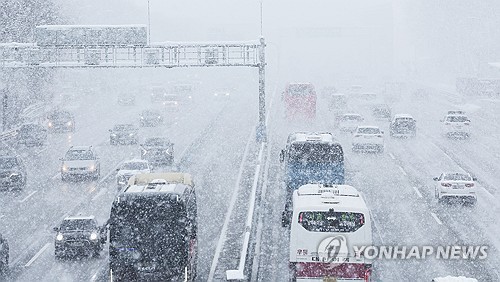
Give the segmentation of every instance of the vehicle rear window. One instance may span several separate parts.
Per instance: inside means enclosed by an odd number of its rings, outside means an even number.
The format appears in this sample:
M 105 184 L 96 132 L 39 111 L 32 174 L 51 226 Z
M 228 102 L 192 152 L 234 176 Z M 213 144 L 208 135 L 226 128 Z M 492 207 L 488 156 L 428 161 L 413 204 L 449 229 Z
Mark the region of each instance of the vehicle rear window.
M 131 124 L 118 124 L 120 125 L 115 125 L 114 128 L 115 131 L 122 131 L 133 130 L 134 128 L 135 127 Z
M 341 120 L 346 121 L 360 121 L 362 120 L 361 116 L 357 115 L 344 115 L 346 116 L 342 116 Z
M 468 120 L 469 119 L 465 116 L 448 116 L 446 119 L 447 122 L 467 122 Z
M 472 180 L 470 176 L 466 174 L 457 173 L 455 174 L 448 174 L 444 175 L 444 180 L 464 181 L 468 181 Z
M 308 95 L 311 94 L 312 90 L 312 89 L 311 85 L 307 84 L 290 84 L 288 90 L 288 94 L 294 96 L 304 95 Z
M 306 212 L 300 212 L 299 214 L 298 223 L 307 230 L 311 232 L 355 232 L 364 225 L 365 221 L 363 213 L 347 212 L 321 211 L 308 211 Z
M 358 131 L 357 132 L 361 134 L 379 134 L 380 132 L 379 128 L 358 128 Z

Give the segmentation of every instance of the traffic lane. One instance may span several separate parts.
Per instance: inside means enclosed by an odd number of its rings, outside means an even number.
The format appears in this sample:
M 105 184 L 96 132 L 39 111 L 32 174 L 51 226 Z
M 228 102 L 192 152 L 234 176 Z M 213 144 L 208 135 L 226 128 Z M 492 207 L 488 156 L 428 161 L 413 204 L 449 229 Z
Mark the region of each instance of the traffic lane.
M 67 192 L 74 192 L 74 194 L 64 196 L 64 200 L 60 201 L 62 197 L 61 193 L 52 193 L 47 195 L 45 199 L 51 200 L 55 201 L 49 204 L 43 203 L 44 206 L 39 208 L 31 206 L 30 210 L 35 212 L 39 210 L 47 211 L 39 216 L 40 221 L 46 222 L 49 221 L 51 222 L 55 220 L 48 215 L 55 215 L 60 214 L 64 211 L 70 210 L 70 206 L 71 207 L 75 206 L 80 200 L 87 200 L 92 195 L 90 195 L 84 199 L 80 199 L 82 195 L 81 190 L 88 190 L 92 192 L 97 190 L 95 185 L 91 185 L 88 189 L 82 189 L 78 183 L 63 183 L 60 190 Z M 109 154 L 105 154 L 101 156 L 104 160 L 109 159 L 111 155 L 116 159 L 116 152 Z M 39 225 L 35 224 L 34 220 L 30 218 L 30 225 L 36 230 Z M 17 249 L 14 241 L 12 249 Z M 35 238 L 40 238 L 39 234 L 32 240 L 38 240 Z M 25 252 L 28 257 L 30 254 L 30 252 Z M 32 250 L 33 249 L 37 249 L 37 246 L 33 246 Z M 57 191 L 57 189 L 53 189 L 50 191 Z M 24 242 L 21 245 L 27 246 Z M 55 186 L 59 186 L 59 183 L 54 185 Z M 71 199 L 71 202 L 65 199 Z M 45 206 L 49 206 L 51 208 L 46 208 Z M 57 178 L 53 180 L 57 182 Z M 56 217 L 56 221 L 60 220 Z M 119 150 L 118 153 L 122 151 L 124 150 Z M 102 167 L 103 171 L 107 168 L 103 168 Z M 189 126 L 193 129 L 192 125 Z M 28 217 L 22 217 L 26 219 Z M 113 170 L 110 170 L 111 173 Z M 63 204 L 63 206 L 59 205 Z M 57 211 L 61 211 L 58 213 Z M 29 244 L 30 246 L 33 244 Z
M 109 180 L 107 183 L 106 189 L 101 189 L 91 200 L 88 204 L 84 204 L 80 209 L 82 214 L 94 214 L 100 222 L 102 222 L 109 217 L 109 213 L 112 200 L 113 200 L 117 190 L 114 181 Z M 179 140 L 190 141 L 196 139 L 195 135 L 203 131 L 200 125 L 205 126 L 207 124 L 203 122 L 191 121 L 184 126 L 193 130 L 183 135 L 185 138 Z M 40 260 L 38 260 L 32 264 L 29 270 L 25 270 L 22 277 L 28 277 L 26 278 L 37 277 L 38 273 L 42 273 L 44 263 L 47 263 L 45 257 Z M 75 277 L 75 281 L 79 281 L 78 276 L 79 277 L 89 277 L 89 280 L 96 275 L 97 271 L 93 264 L 87 268 L 83 268 L 77 273 L 78 277 Z M 220 148 L 218 153 L 217 150 L 207 150 L 213 152 L 214 155 L 207 160 L 209 162 L 214 162 L 214 158 L 221 156 Z M 59 277 L 59 274 L 68 277 L 67 270 L 62 273 L 53 273 L 50 277 Z M 195 173 L 193 173 L 197 187 L 207 187 L 208 185 L 199 184 Z M 211 140 L 206 140 L 210 144 L 220 144 L 220 141 L 215 142 Z M 107 267 L 107 264 L 100 262 L 99 267 L 102 268 Z M 200 249 L 203 250 L 203 240 L 200 239 Z M 180 144 L 182 149 L 182 147 L 188 147 Z M 211 221 L 205 220 L 202 222 L 209 222 Z M 234 118 L 230 118 L 229 120 L 234 120 Z M 222 121 L 222 125 L 226 122 Z M 210 208 L 214 208 L 212 204 Z M 222 136 L 224 134 L 217 134 Z M 200 148 L 204 151 L 206 149 Z M 200 229 L 203 228 L 201 224 Z M 208 117 L 207 120 L 211 120 Z M 206 169 L 207 166 L 203 167 Z
M 498 181 L 495 171 L 500 170 L 500 166 L 496 160 L 500 154 L 500 146 L 496 145 L 500 133 L 500 129 L 496 120 L 496 113 L 498 112 L 500 105 L 489 100 L 478 99 L 473 97 L 463 97 L 444 91 L 436 90 L 432 90 L 432 95 L 430 99 L 417 104 L 406 104 L 406 109 L 412 109 L 420 113 L 419 122 L 419 132 L 424 133 L 425 137 L 431 139 L 439 146 L 444 149 L 464 166 L 468 167 L 477 173 L 478 178 L 486 181 L 483 184 L 493 193 L 497 192 L 496 185 L 489 185 Z M 442 125 L 440 121 L 449 109 L 461 109 L 466 110 L 468 115 L 472 121 L 470 125 L 472 134 L 469 139 L 461 140 L 450 139 L 443 135 L 442 129 Z
M 427 205 L 425 201 L 414 188 L 414 184 L 408 173 L 388 155 L 375 156 L 362 154 L 350 156 L 354 166 L 359 168 L 352 180 L 352 185 L 364 193 L 367 204 L 372 214 L 374 233 L 374 244 L 389 246 L 445 246 L 457 243 L 454 239 L 456 235 L 443 225 Z M 374 264 L 376 275 L 382 281 L 408 281 L 414 279 L 420 281 L 430 281 L 434 277 L 459 274 L 469 276 L 476 274 L 473 269 L 464 267 L 469 262 L 437 260 L 429 258 L 424 260 L 377 259 Z
M 449 171 L 463 171 L 460 165 L 454 161 L 436 146 L 424 140 L 417 146 L 408 146 L 402 149 L 403 153 L 393 153 L 405 169 L 415 185 L 423 194 L 429 210 L 431 210 L 448 229 L 455 234 L 452 238 L 449 238 L 447 244 L 458 244 L 476 246 L 488 245 L 488 260 L 476 262 L 467 266 L 477 278 L 483 278 L 487 281 L 498 279 L 498 274 L 492 266 L 497 264 L 499 259 L 498 252 L 500 244 L 498 237 L 498 221 L 497 217 L 499 210 L 499 206 L 496 200 L 488 195 L 487 191 L 478 184 L 478 202 L 475 207 L 471 207 L 454 204 L 449 205 L 438 204 L 434 196 L 434 188 L 436 184 L 432 179 L 432 173 L 440 174 L 444 163 Z
M 273 138 L 268 145 L 273 147 L 271 150 L 269 170 L 267 182 L 267 187 L 266 191 L 262 196 L 258 216 L 258 220 L 262 221 L 261 233 L 261 237 L 256 239 L 260 245 L 260 250 L 256 250 L 254 263 L 257 263 L 258 271 L 251 273 L 252 281 L 287 281 L 289 276 L 288 266 L 289 258 L 289 228 L 282 227 L 281 220 L 285 202 L 285 189 L 282 171 L 282 167 L 278 160 L 281 147 L 282 140 L 277 140 Z

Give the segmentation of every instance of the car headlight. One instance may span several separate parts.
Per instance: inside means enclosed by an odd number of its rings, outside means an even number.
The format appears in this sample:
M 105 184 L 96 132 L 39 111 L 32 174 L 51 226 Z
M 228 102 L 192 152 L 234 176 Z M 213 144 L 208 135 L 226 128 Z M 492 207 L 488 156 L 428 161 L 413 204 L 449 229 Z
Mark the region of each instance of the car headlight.
M 113 133 L 109 135 L 112 137 L 116 137 L 117 135 Z
M 67 126 L 71 126 L 72 124 L 72 122 L 70 120 L 68 123 L 67 121 Z
M 144 119 L 143 115 L 142 117 L 141 115 L 140 119 Z
M 178 105 L 178 104 L 177 100 L 175 103 L 174 101 L 174 105 Z
M 228 96 L 231 94 L 229 93 L 224 94 L 227 96 Z
M 161 116 L 156 117 L 159 119 L 161 119 Z
M 95 232 L 92 232 L 90 235 L 90 240 L 97 240 L 98 236 L 99 235 Z
M 52 127 L 53 125 L 52 121 L 51 123 L 50 121 L 48 124 L 48 127 Z
M 58 241 L 62 241 L 64 238 L 63 234 L 59 233 L 58 233 L 56 237 L 57 242 Z
M 18 172 L 14 172 L 12 173 L 11 173 L 9 177 L 15 177 L 20 175 L 20 173 Z
M 168 149 L 164 151 L 165 153 L 170 154 L 170 150 Z
M 192 99 L 192 96 L 188 96 L 188 99 Z
M 62 171 L 68 171 L 68 169 L 67 165 L 64 164 L 62 167 Z
M 130 133 L 129 136 L 134 136 L 136 134 L 134 133 Z
M 218 96 L 218 93 L 214 93 L 214 96 Z

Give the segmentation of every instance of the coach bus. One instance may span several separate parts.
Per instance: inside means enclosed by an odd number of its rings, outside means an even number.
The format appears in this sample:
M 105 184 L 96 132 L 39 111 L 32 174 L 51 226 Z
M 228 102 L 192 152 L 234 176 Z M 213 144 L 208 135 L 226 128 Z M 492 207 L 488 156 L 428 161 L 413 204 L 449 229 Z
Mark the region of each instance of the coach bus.
M 284 165 L 284 178 L 286 193 L 286 202 L 285 209 L 287 210 L 292 198 L 293 191 L 302 185 L 310 183 L 344 184 L 344 175 L 345 171 L 343 150 L 341 144 L 335 139 L 331 133 L 326 132 L 322 133 L 310 132 L 296 132 L 289 134 L 285 149 L 281 151 L 280 160 Z
M 362 196 L 353 186 L 345 185 L 305 184 L 293 193 L 292 213 L 290 222 L 284 222 L 285 226 L 290 224 L 289 268 L 291 281 L 370 281 L 372 270 L 372 260 L 364 257 L 362 253 L 356 254 L 354 246 L 372 246 L 372 230 L 370 213 Z
M 314 86 L 310 83 L 290 83 L 286 85 L 285 90 L 282 95 L 283 100 L 285 105 L 285 115 L 287 119 L 293 119 L 297 118 L 304 117 L 308 119 L 313 119 L 316 115 L 316 102 L 317 98 Z
M 110 240 L 109 250 L 110 281 L 195 281 L 196 277 L 197 253 L 197 222 L 196 195 L 193 183 L 189 174 L 181 173 L 148 173 L 136 175 L 130 178 L 128 184 L 115 199 L 112 205 L 110 217 L 108 224 Z

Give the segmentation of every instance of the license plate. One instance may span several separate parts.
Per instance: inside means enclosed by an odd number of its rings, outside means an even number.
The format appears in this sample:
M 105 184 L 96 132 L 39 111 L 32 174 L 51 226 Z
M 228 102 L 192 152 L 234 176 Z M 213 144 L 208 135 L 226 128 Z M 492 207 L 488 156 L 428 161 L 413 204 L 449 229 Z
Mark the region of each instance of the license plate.
M 463 189 L 463 187 L 459 185 L 452 185 L 452 188 L 455 189 Z

